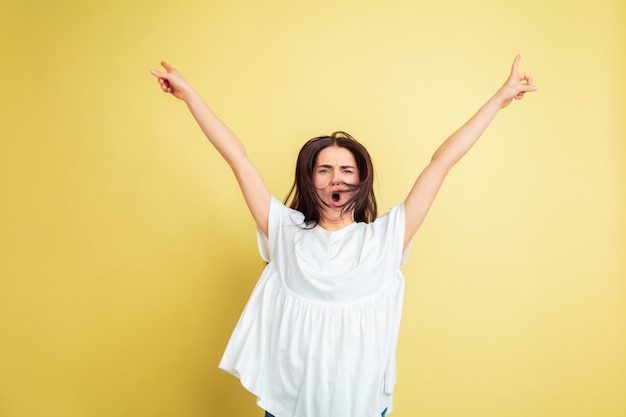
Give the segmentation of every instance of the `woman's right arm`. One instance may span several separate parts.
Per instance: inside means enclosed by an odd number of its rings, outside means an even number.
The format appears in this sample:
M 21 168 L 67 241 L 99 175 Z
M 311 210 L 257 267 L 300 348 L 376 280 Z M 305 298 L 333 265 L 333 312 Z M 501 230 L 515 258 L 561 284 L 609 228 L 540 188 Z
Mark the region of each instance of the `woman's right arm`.
M 205 135 L 230 166 L 234 173 L 249 209 L 257 225 L 264 235 L 268 236 L 268 218 L 271 195 L 262 177 L 247 155 L 245 148 L 231 130 L 220 120 L 199 95 L 181 75 L 180 73 L 166 62 L 161 62 L 167 72 L 152 71 L 153 76 L 157 77 L 162 90 L 167 93 L 171 93 L 175 97 L 184 101 Z

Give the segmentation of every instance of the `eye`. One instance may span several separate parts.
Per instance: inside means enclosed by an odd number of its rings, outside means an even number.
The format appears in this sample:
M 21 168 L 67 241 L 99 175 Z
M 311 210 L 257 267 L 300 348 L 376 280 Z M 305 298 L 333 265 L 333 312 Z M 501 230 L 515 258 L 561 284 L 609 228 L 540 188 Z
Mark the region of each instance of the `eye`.
M 325 174 L 330 172 L 330 170 L 326 168 L 322 168 L 318 170 L 318 173 Z

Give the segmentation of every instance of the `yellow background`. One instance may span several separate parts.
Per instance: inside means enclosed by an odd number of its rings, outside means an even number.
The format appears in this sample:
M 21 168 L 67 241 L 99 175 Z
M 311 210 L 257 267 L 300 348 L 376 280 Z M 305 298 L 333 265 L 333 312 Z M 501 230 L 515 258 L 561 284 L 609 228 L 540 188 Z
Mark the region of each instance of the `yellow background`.
M 400 341 L 395 416 L 590 416 L 626 416 L 626 99 L 626 6 L 622 0 L 570 1 L 274 1 L 3 1 L 0 16 L 1 45 L 0 180 L 0 417 L 251 416 L 263 414 L 236 379 L 216 368 L 220 355 L 263 266 L 256 249 L 254 226 L 228 168 L 204 138 L 182 103 L 163 94 L 149 72 L 165 58 L 178 67 L 243 141 L 275 196 L 282 198 L 290 186 L 296 153 L 307 138 L 343 129 L 360 139 L 374 155 L 381 212 L 401 201 L 439 143 L 466 120 L 503 83 L 515 54 L 522 53 L 521 69 L 532 74 L 540 90 L 505 109 L 466 158 L 454 169 L 413 245 L 405 271 L 407 290 Z

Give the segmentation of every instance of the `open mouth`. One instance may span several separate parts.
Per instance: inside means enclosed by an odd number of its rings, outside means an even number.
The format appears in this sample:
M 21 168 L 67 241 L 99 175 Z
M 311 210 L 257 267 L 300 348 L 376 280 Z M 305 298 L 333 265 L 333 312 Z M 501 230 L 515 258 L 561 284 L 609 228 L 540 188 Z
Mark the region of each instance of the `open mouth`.
M 331 197 L 333 202 L 339 202 L 341 198 L 340 195 L 340 193 L 332 193 Z

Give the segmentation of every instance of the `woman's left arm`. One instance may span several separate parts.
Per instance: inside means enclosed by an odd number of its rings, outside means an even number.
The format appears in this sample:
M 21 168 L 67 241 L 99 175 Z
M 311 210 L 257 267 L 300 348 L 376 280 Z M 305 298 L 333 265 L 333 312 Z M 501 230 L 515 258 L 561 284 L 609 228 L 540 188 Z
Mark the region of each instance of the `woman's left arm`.
M 518 73 L 518 66 L 521 55 L 517 55 L 513 63 L 509 77 L 504 84 L 477 112 L 474 116 L 442 143 L 433 155 L 430 163 L 420 174 L 405 201 L 405 231 L 404 244 L 405 248 L 421 225 L 437 194 L 448 172 L 472 147 L 494 118 L 499 110 L 509 105 L 513 99 L 521 100 L 526 92 L 534 92 L 537 88 L 532 83 L 532 77 L 525 73 Z

